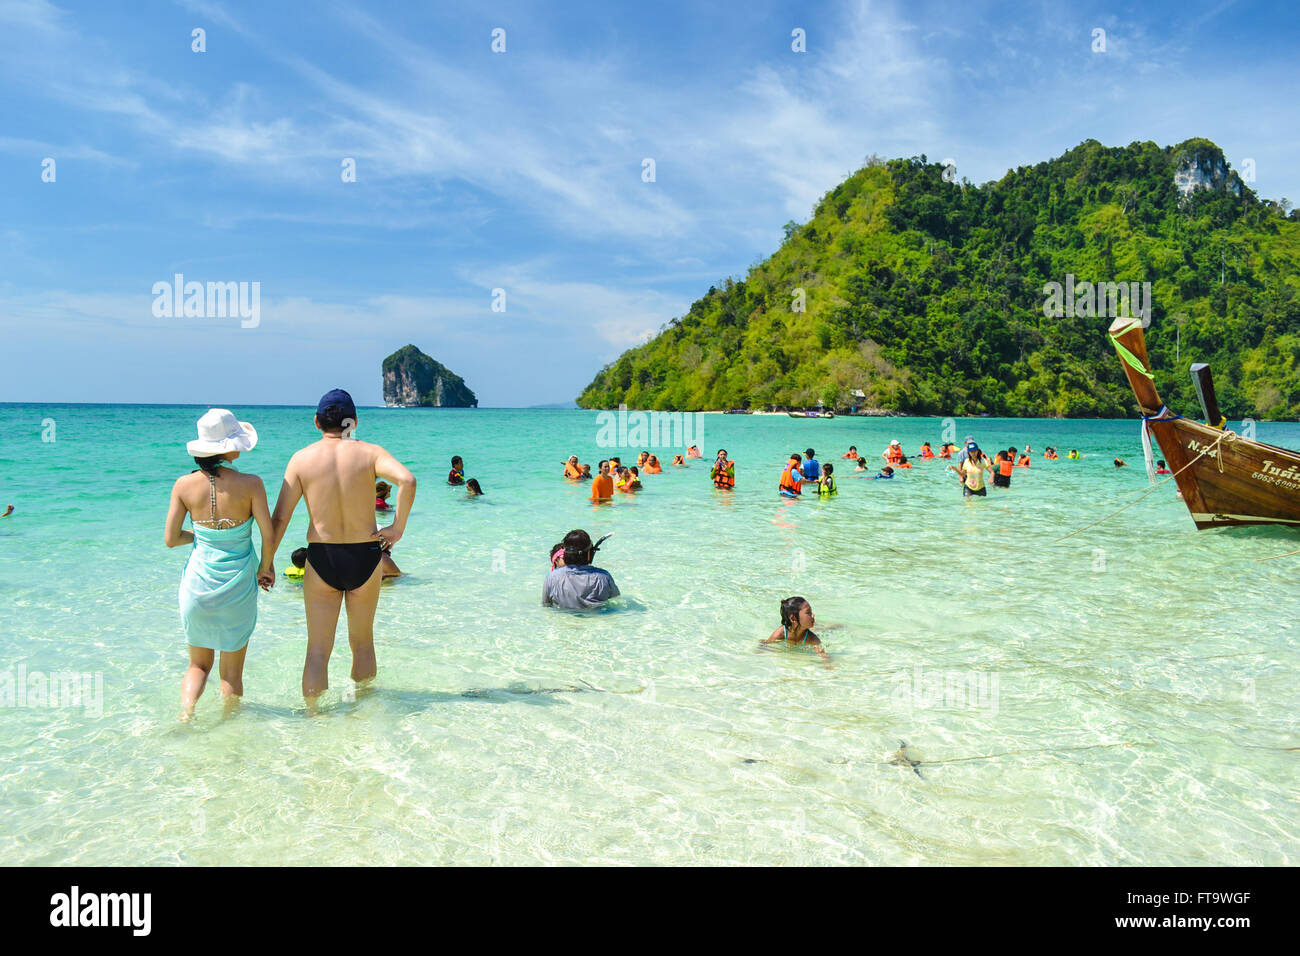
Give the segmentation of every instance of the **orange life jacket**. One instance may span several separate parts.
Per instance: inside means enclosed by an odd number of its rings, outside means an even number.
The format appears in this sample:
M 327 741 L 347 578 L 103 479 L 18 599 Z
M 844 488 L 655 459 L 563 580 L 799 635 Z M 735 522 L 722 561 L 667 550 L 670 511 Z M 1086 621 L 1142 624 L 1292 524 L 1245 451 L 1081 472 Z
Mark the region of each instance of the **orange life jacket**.
M 779 490 L 787 490 L 791 491 L 795 494 L 801 494 L 801 489 L 802 479 L 793 477 L 792 472 L 798 474 L 797 467 L 793 463 L 789 463 L 781 476 Z
M 565 464 L 564 477 L 572 479 L 581 478 L 581 470 L 579 466 L 570 462 Z
M 1029 467 L 1031 463 L 1031 459 L 1029 455 L 1024 455 L 1019 459 L 1018 466 L 1021 467 Z
M 932 459 L 936 457 L 935 456 L 931 448 L 927 447 L 923 447 L 921 454 L 921 458 L 924 460 Z
M 734 470 L 734 462 L 729 460 L 725 460 L 722 466 L 715 465 L 711 472 L 714 481 L 715 487 L 722 489 L 731 489 L 735 487 Z
M 659 465 L 647 465 L 644 469 L 646 473 L 653 474 L 657 474 L 662 472 L 662 467 Z
M 999 460 L 999 472 L 1002 477 L 1010 477 L 1016 464 L 1011 460 L 1004 457 Z
M 901 461 L 903 454 L 901 447 L 891 445 L 887 451 L 887 461 L 891 464 Z

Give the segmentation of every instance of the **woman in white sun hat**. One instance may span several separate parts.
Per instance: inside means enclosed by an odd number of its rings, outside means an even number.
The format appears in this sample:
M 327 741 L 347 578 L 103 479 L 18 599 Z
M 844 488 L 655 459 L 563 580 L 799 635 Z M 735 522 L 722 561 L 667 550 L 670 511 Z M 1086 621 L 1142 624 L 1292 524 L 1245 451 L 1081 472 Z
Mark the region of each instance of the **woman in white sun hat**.
M 182 720 L 190 719 L 212 668 L 216 651 L 220 651 L 221 693 L 229 706 L 243 694 L 242 673 L 248 641 L 257 621 L 257 585 L 269 590 L 274 581 L 271 519 L 264 484 L 257 476 L 240 473 L 227 465 L 257 444 L 257 431 L 225 409 L 210 409 L 197 423 L 198 438 L 185 446 L 200 468 L 178 479 L 173 486 L 164 535 L 168 548 L 193 543 L 180 584 L 178 601 L 191 659 L 182 684 Z M 263 540 L 260 566 L 252 545 L 252 526 L 255 520 Z M 182 530 L 187 513 L 191 520 L 192 531 Z

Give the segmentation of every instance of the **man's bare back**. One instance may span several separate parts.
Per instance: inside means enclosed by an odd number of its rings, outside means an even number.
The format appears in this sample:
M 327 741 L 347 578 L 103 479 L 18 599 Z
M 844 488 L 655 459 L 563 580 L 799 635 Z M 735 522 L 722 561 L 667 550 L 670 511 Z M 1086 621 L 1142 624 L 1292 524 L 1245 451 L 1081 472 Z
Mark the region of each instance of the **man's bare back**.
M 347 393 L 336 389 L 322 399 L 315 422 L 323 437 L 294 454 L 288 464 L 272 518 L 274 546 L 278 548 L 300 498 L 305 498 L 308 506 L 308 557 L 302 582 L 308 634 L 307 656 L 303 674 L 303 693 L 310 705 L 328 685 L 328 664 L 341 605 L 346 602 L 349 639 L 353 656 L 352 679 L 358 683 L 374 677 L 377 668 L 373 643 L 373 621 L 382 576 L 379 550 L 387 550 L 402 537 L 415 493 L 415 476 L 380 446 L 344 437 L 344 428 L 356 427 L 356 409 Z M 393 482 L 398 488 L 394 522 L 381 530 L 376 527 L 374 503 L 377 476 Z
M 294 454 L 286 468 L 285 482 L 296 485 L 301 496 L 306 499 L 309 515 L 307 542 L 346 543 L 373 540 L 377 530 L 374 505 L 377 459 L 387 453 L 379 446 L 359 441 L 325 437 Z

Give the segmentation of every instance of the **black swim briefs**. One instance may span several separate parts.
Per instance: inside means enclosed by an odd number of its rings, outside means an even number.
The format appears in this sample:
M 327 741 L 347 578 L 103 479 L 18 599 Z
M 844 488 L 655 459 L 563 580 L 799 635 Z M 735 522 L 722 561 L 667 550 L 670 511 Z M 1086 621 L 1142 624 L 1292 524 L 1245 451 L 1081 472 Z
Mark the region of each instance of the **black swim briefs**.
M 307 561 L 326 584 L 338 591 L 349 591 L 362 587 L 370 579 L 380 562 L 382 552 L 378 541 L 350 543 L 308 543 Z

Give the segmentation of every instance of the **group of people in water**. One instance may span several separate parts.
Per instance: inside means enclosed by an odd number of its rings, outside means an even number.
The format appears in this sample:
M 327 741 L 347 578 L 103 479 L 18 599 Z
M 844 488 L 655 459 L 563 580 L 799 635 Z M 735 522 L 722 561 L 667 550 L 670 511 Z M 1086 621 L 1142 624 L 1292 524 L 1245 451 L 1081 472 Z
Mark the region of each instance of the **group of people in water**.
M 597 474 L 592 476 L 590 464 L 580 464 L 577 455 L 572 455 L 564 464 L 563 477 L 572 481 L 592 481 L 591 500 L 600 502 L 612 500 L 616 492 L 630 494 L 642 490 L 641 474 L 659 474 L 663 472 L 663 468 L 657 456 L 644 450 L 638 455 L 636 465 L 624 466 L 618 456 L 598 462 Z M 674 456 L 671 465 L 679 467 L 685 467 L 684 455 L 679 454 Z M 693 457 L 698 457 L 698 449 L 692 446 L 696 453 Z M 688 451 L 686 457 L 692 457 Z
M 164 533 L 166 546 L 193 545 L 182 575 L 178 601 L 190 659 L 182 684 L 182 719 L 189 719 L 214 667 L 219 671 L 222 695 L 229 703 L 241 697 L 245 654 L 257 620 L 257 589 L 270 590 L 275 584 L 274 559 L 299 500 L 306 500 L 308 514 L 307 545 L 293 551 L 285 576 L 302 582 L 308 636 L 301 689 L 310 710 L 328 684 L 328 667 L 340 611 L 347 611 L 352 681 L 362 686 L 377 674 L 373 627 L 381 580 L 402 575 L 390 552 L 404 534 L 416 491 L 415 475 L 380 446 L 351 438 L 359 415 L 348 392 L 334 388 L 319 400 L 313 422 L 320 436 L 290 457 L 273 511 L 260 477 L 236 471 L 231 464 L 258 443 L 255 429 L 226 409 L 211 409 L 197 421 L 197 438 L 186 445 L 198 468 L 174 482 Z M 543 586 L 543 605 L 578 610 L 599 607 L 620 593 L 610 573 L 591 564 L 607 535 L 594 542 L 585 530 L 575 529 L 549 550 L 550 568 Z M 926 441 L 915 457 L 921 461 L 943 459 L 960 479 L 965 497 L 986 495 L 986 474 L 994 487 L 1009 488 L 1014 469 L 1031 466 L 1032 449 L 1006 448 L 989 457 L 969 435 L 960 447 L 943 441 L 937 454 Z M 591 499 L 598 504 L 641 489 L 641 477 L 664 472 L 657 455 L 642 450 L 634 465 L 624 466 L 616 456 L 599 462 L 596 475 L 573 454 L 564 465 L 564 477 L 575 482 L 592 481 Z M 821 498 L 838 493 L 834 464 L 818 462 L 813 448 L 789 455 L 777 485 L 782 497 L 798 498 L 810 484 Z M 802 596 L 782 600 L 780 627 L 762 643 L 782 641 L 827 653 L 814 633 L 811 605 Z M 896 439 L 881 454 L 883 464 L 871 479 L 889 479 L 914 465 Z M 736 462 L 720 448 L 708 474 L 716 489 L 731 490 L 736 487 Z M 454 456 L 446 484 L 465 487 L 470 498 L 484 494 L 476 478 L 466 478 L 463 457 Z M 873 470 L 854 445 L 841 458 L 855 462 L 855 474 Z M 671 459 L 673 468 L 704 457 L 696 445 Z M 254 525 L 261 539 L 260 559 L 251 546 Z M 392 522 L 380 528 L 375 516 L 392 514 Z M 1043 458 L 1057 459 L 1057 449 L 1048 447 Z M 1067 459 L 1083 457 L 1073 449 Z

